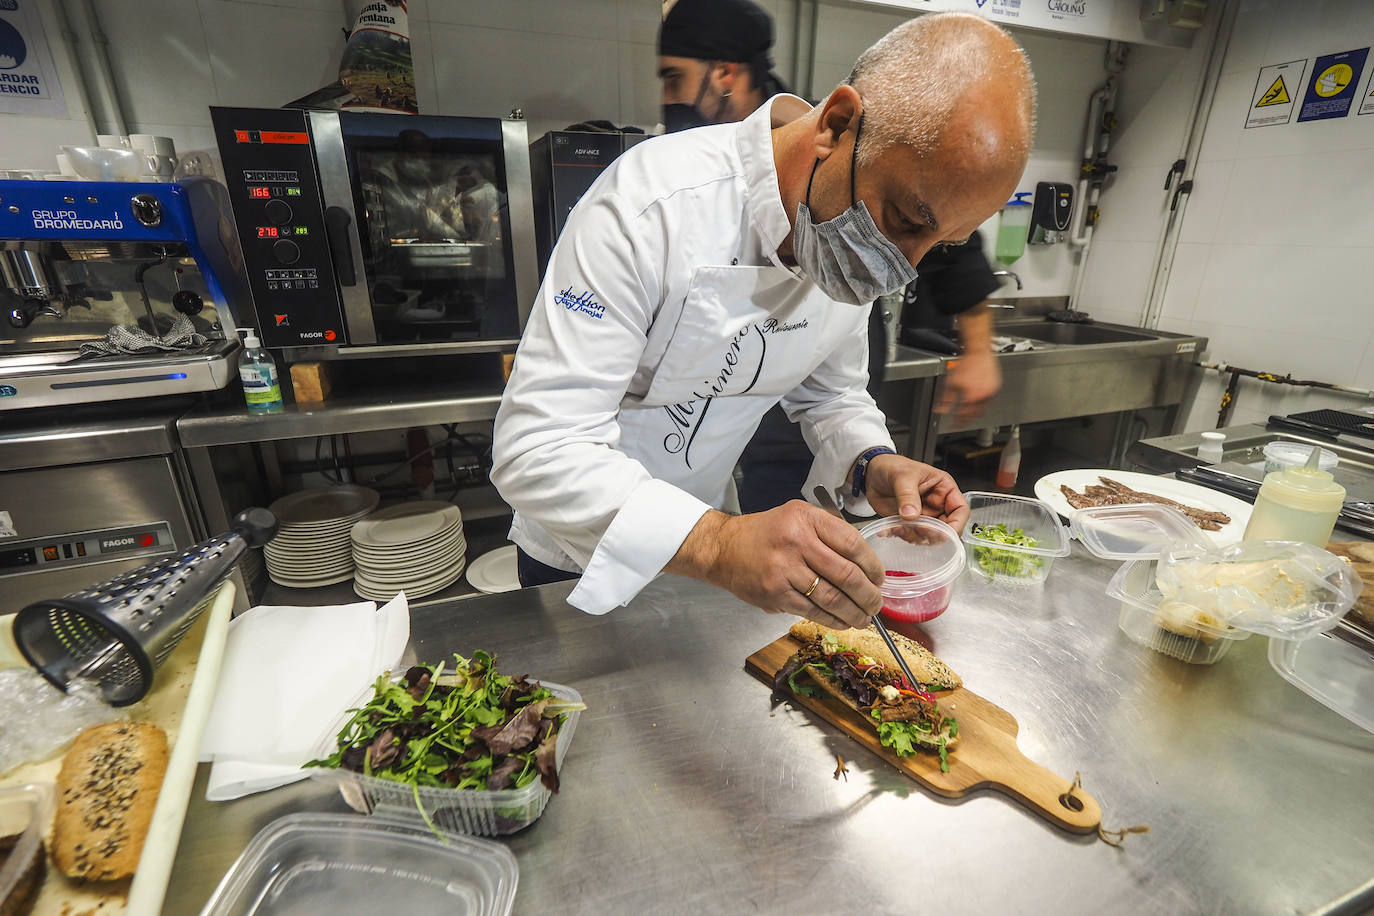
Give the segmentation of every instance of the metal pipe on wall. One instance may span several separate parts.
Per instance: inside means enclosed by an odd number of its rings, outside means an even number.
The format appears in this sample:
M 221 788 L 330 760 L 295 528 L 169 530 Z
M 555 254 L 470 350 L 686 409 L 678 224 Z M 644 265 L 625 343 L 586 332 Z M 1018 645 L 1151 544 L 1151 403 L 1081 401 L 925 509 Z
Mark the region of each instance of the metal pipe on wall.
M 1190 121 L 1179 159 L 1165 186 L 1167 193 L 1172 182 L 1176 182 L 1164 230 L 1156 246 L 1155 259 L 1139 324 L 1143 327 L 1154 328 L 1158 325 L 1186 208 L 1193 188 L 1198 156 L 1212 108 L 1229 44 L 1239 10 L 1239 3 L 1234 0 L 1221 0 L 1221 7 L 1199 90 L 1194 102 Z
M 108 40 L 101 28 L 93 0 L 59 0 L 57 5 L 67 27 L 74 24 L 72 45 L 75 63 L 90 102 L 90 109 L 96 122 L 97 133 L 122 135 L 128 133 L 108 53 Z M 83 33 L 89 40 L 89 54 L 79 54 L 79 45 Z
M 80 64 L 79 37 L 73 28 L 62 3 L 52 4 L 51 10 L 76 77 L 74 89 L 90 131 L 90 143 L 95 143 L 99 129 L 93 105 L 86 87 Z

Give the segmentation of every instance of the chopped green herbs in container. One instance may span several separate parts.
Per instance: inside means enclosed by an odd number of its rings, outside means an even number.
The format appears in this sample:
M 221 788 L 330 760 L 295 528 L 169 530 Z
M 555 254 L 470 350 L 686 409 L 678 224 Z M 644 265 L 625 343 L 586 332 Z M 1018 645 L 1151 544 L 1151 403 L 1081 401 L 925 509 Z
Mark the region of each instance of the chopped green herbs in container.
M 381 805 L 412 808 L 433 828 L 434 822 L 462 833 L 505 834 L 533 822 L 559 784 L 560 734 L 571 729 L 576 712 L 586 708 L 574 690 L 551 685 L 570 699 L 525 676 L 500 675 L 491 654 L 477 649 L 470 659 L 456 654 L 451 664 L 413 666 L 398 680 L 385 675 L 375 682 L 372 698 L 355 710 L 338 734 L 336 747 L 329 756 L 308 762 L 305 766 L 336 771 L 338 781 L 356 784 L 367 797 L 367 810 Z
M 1023 578 L 1027 579 L 1040 577 L 1045 564 L 1044 559 L 1035 554 L 1013 549 L 1000 549 L 976 544 L 973 548 L 974 560 L 980 569 L 991 578 L 1004 577 Z M 1038 540 L 1028 535 L 1020 528 L 1009 529 L 1003 522 L 991 525 L 974 525 L 973 536 L 978 539 L 1017 548 L 1033 548 L 1038 546 Z

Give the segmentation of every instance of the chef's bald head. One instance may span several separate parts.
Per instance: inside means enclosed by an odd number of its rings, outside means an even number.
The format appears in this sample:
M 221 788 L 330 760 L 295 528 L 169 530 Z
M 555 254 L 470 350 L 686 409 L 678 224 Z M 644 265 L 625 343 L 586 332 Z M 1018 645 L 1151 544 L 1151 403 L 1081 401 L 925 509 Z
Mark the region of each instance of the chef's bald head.
M 860 164 L 870 161 L 884 149 L 901 143 L 925 157 L 933 153 L 950 130 L 958 131 L 960 141 L 972 141 L 974 154 L 1025 161 L 1034 129 L 1036 99 L 1034 81 L 1024 53 L 1004 30 L 973 14 L 956 13 L 922 15 L 894 29 L 859 56 L 848 81 L 860 94 L 865 112 L 863 142 L 858 152 Z

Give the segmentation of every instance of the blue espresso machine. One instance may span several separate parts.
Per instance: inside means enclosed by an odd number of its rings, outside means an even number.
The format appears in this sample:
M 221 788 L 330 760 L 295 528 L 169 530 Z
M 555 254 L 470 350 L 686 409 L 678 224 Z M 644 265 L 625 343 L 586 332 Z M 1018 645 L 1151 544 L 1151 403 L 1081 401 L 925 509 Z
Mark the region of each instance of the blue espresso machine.
M 237 339 L 234 312 L 251 314 L 250 292 L 224 186 L 207 178 L 193 178 L 177 183 L 0 180 L 0 411 L 189 393 L 224 388 L 234 376 Z M 113 326 L 135 327 L 161 340 L 182 317 L 205 342 L 193 348 L 151 347 L 108 355 L 82 354 L 81 343 L 104 340 Z

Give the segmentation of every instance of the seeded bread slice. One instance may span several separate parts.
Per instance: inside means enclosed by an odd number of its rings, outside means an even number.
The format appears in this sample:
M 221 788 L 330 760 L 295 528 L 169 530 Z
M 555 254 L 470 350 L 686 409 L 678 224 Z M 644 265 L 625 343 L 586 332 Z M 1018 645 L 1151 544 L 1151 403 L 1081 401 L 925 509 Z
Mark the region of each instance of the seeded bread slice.
M 870 656 L 888 666 L 899 666 L 875 628 L 859 629 L 833 630 L 809 620 L 802 620 L 790 627 L 790 634 L 801 641 L 831 635 L 841 644 Z M 962 680 L 949 666 L 919 643 L 899 633 L 891 633 L 892 637 L 918 680 L 930 690 L 952 690 L 962 686 Z
M 168 761 L 167 739 L 162 729 L 148 723 L 126 722 L 95 726 L 81 733 L 65 756 L 56 782 L 59 796 L 50 849 L 58 869 L 69 877 L 95 881 L 112 881 L 132 876 L 137 867 Z

